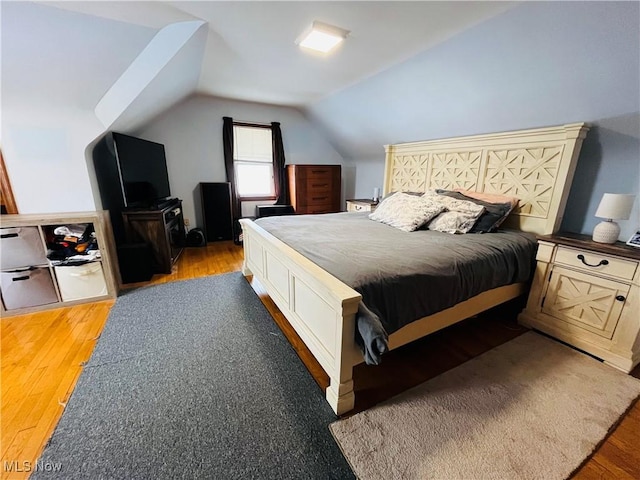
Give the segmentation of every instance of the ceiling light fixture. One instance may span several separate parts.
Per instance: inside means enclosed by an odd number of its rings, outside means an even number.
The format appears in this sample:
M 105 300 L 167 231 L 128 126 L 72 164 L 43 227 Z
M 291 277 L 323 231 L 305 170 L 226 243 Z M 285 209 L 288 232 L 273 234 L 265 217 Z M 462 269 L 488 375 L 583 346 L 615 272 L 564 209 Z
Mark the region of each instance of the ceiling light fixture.
M 314 21 L 310 27 L 300 36 L 296 42 L 299 46 L 319 52 L 324 53 L 328 53 L 344 40 L 350 32 L 347 30 L 317 21 Z

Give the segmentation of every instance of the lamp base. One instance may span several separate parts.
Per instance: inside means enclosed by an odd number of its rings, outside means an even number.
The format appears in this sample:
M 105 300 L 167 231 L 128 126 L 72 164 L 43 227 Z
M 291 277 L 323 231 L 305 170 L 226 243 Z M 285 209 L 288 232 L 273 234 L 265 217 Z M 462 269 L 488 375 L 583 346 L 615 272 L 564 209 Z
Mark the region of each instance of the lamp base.
M 620 232 L 620 226 L 615 222 L 609 220 L 600 222 L 594 229 L 593 233 L 592 238 L 594 242 L 609 244 L 615 243 L 618 239 Z

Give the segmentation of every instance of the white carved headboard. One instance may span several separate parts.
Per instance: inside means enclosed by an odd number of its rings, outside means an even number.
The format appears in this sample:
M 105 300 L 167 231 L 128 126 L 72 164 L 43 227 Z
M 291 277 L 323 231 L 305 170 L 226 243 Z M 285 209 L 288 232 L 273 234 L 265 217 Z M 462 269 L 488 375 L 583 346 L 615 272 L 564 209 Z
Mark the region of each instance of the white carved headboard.
M 575 168 L 583 140 L 589 128 L 582 122 L 560 126 L 391 145 L 385 145 L 386 156 L 384 192 L 401 191 L 423 192 L 438 188 L 447 189 L 460 188 L 482 192 L 503 194 L 520 198 L 519 206 L 509 216 L 506 225 L 526 231 L 541 234 L 555 233 L 560 227 Z

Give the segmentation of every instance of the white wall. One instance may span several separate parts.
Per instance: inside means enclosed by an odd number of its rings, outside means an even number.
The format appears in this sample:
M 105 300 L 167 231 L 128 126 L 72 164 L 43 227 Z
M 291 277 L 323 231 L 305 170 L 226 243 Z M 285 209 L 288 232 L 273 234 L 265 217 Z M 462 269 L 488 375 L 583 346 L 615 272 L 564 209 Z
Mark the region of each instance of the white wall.
M 2 115 L 2 145 L 3 153 L 19 213 L 46 213 L 87 211 L 96 210 L 85 157 L 85 147 L 104 130 L 94 114 L 89 110 L 60 107 L 52 109 L 26 105 L 9 105 L 4 101 Z
M 190 220 L 190 226 L 202 226 L 198 186 L 199 182 L 226 182 L 223 152 L 222 133 L 222 118 L 226 115 L 238 121 L 262 123 L 281 122 L 286 164 L 343 164 L 343 158 L 325 139 L 321 133 L 296 109 L 292 108 L 223 99 L 202 95 L 194 95 L 183 101 L 143 127 L 131 133 L 142 138 L 165 144 L 172 196 L 182 198 L 185 217 Z M 348 168 L 343 167 L 343 192 L 353 192 L 353 180 Z M 254 215 L 254 204 L 243 207 L 243 215 Z

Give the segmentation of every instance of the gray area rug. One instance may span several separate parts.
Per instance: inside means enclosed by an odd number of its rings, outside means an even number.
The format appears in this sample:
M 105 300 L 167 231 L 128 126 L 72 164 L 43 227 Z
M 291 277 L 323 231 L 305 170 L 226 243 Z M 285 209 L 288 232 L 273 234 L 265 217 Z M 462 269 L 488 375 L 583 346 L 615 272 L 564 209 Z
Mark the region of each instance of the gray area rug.
M 39 470 L 31 478 L 90 479 L 155 479 L 340 478 L 353 478 L 353 474 L 326 427 L 336 418 L 318 387 L 243 276 L 235 273 L 136 289 L 118 298 L 95 350 L 83 372 L 52 438 L 40 459 L 41 463 L 61 463 L 58 474 Z
M 564 479 L 579 467 L 605 437 L 609 430 L 640 394 L 640 381 L 575 350 L 533 332 L 529 332 L 427 382 L 371 409 L 332 424 L 330 429 L 359 479 Z

